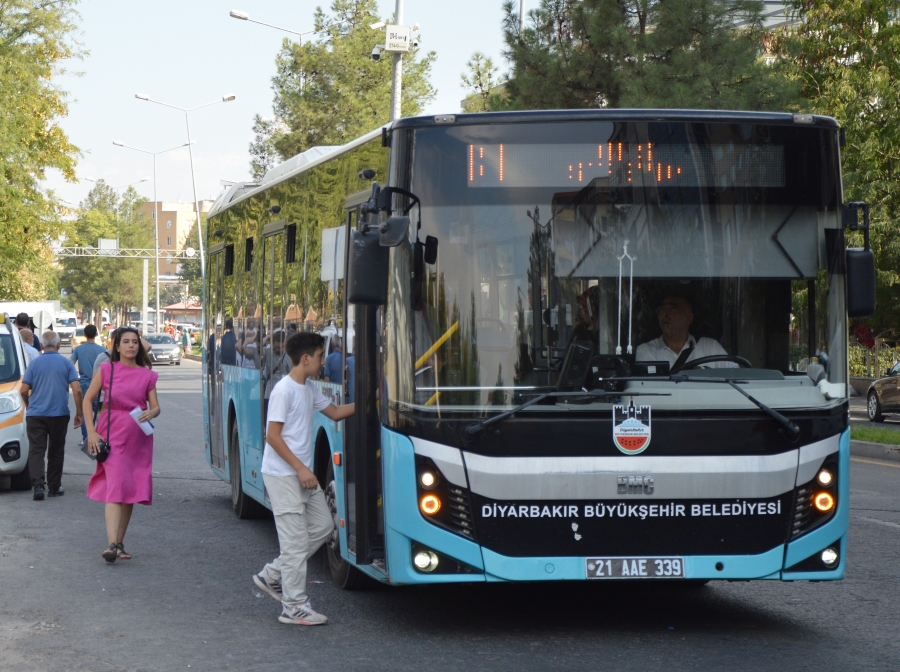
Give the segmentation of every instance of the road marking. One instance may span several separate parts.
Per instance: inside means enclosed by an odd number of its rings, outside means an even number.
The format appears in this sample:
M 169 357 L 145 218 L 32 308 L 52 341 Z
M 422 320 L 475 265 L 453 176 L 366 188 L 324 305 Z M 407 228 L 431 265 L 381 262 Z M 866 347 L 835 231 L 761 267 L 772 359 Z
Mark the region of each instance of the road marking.
M 895 523 L 866 517 L 859 517 L 859 519 L 865 521 L 875 523 L 900 529 L 900 524 Z
M 890 467 L 893 468 L 900 468 L 900 464 L 893 464 L 888 462 L 872 460 L 863 459 L 859 458 L 851 457 L 851 461 L 864 463 Z

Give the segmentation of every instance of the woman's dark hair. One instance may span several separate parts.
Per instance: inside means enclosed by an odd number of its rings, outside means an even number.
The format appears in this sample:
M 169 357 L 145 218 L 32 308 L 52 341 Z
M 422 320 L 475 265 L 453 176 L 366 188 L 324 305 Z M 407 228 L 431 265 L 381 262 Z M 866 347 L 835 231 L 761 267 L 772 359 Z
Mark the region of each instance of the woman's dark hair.
M 110 362 L 116 362 L 120 361 L 120 354 L 118 350 L 122 336 L 127 333 L 134 333 L 138 338 L 138 352 L 136 358 L 136 362 L 138 365 L 149 369 L 153 367 L 148 354 L 144 347 L 142 338 L 138 330 L 130 327 L 122 327 L 116 330 L 112 349 L 110 356 Z

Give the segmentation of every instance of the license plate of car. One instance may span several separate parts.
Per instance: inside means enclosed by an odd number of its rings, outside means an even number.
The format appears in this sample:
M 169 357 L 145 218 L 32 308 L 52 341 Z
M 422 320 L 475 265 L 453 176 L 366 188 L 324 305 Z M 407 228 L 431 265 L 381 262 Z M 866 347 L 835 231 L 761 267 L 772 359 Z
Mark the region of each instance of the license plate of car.
M 587 579 L 684 579 L 684 562 L 682 557 L 598 557 L 586 559 Z

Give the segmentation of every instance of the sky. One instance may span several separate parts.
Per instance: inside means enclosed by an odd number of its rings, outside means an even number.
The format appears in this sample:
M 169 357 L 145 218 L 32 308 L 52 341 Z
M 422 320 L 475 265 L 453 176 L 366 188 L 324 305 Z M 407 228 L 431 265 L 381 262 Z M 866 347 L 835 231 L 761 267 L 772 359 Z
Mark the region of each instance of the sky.
M 285 32 L 229 17 L 230 9 L 246 11 L 250 18 L 302 32 L 312 29 L 315 7 L 328 8 L 327 0 L 81 0 L 79 40 L 89 55 L 66 64 L 67 73 L 57 77 L 56 83 L 69 94 L 69 114 L 60 125 L 82 153 L 77 166 L 78 183 L 68 183 L 57 173 L 48 175 L 45 187 L 76 206 L 94 185 L 84 178 L 102 179 L 116 188 L 153 176 L 152 156 L 112 145 L 114 140 L 155 153 L 185 144 L 187 137 L 184 112 L 136 99 L 136 92 L 185 109 L 236 95 L 235 101 L 208 106 L 190 114 L 198 198 L 213 199 L 222 189 L 220 180 L 248 180 L 253 115 L 271 115 L 272 94 L 270 82 Z M 465 93 L 459 80 L 473 52 L 482 51 L 505 71 L 502 55 L 502 0 L 404 0 L 404 25 L 419 23 L 422 49 L 438 53 L 431 77 L 438 96 L 424 109 L 425 114 L 457 113 Z M 188 150 L 184 147 L 157 156 L 157 200 L 190 202 L 193 198 Z M 143 197 L 153 200 L 153 183 L 150 179 L 134 186 Z M 382 19 L 392 16 L 396 0 L 378 0 Z M 373 46 L 383 41 L 383 31 L 373 31 Z M 540 0 L 525 0 L 526 13 Z

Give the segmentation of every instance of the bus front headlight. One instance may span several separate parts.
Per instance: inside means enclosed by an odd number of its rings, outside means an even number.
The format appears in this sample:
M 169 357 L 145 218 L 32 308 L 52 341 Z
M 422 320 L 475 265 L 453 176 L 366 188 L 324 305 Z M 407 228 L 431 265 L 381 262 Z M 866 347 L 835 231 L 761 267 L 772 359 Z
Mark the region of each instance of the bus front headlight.
M 16 389 L 0 394 L 0 413 L 10 413 L 18 411 L 22 405 L 22 398 L 20 394 Z

